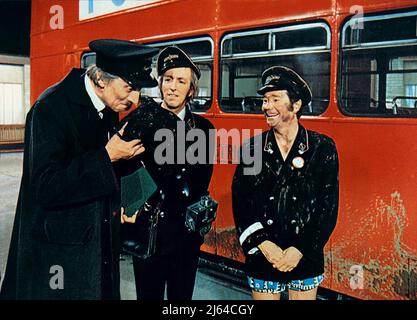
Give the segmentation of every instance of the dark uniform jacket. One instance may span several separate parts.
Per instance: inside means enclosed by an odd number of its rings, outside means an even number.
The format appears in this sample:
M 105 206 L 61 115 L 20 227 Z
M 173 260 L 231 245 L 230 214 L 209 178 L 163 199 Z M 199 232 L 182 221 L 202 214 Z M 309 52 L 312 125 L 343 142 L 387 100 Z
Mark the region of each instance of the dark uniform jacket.
M 162 142 L 154 142 L 153 146 L 145 145 L 145 152 L 137 159 L 129 160 L 130 164 L 123 165 L 124 169 L 123 175 L 127 174 L 125 169 L 130 165 L 129 172 L 133 171 L 132 167 L 139 165 L 139 160 L 141 160 L 158 186 L 157 192 L 148 202 L 154 206 L 160 199 L 159 195 L 162 190 L 165 198 L 162 203 L 157 232 L 156 255 L 161 255 L 173 253 L 190 245 L 199 248 L 203 242 L 203 238 L 197 234 L 189 233 L 185 227 L 185 213 L 188 206 L 200 200 L 201 196 L 208 194 L 208 189 L 213 170 L 213 165 L 210 161 L 209 142 L 209 130 L 214 128 L 210 121 L 199 115 L 191 112 L 188 107 L 183 121 L 168 110 L 162 109 L 175 118 L 174 123 L 165 122 L 175 128 L 166 128 L 174 131 L 174 163 L 161 165 L 156 163 L 154 159 L 154 149 Z M 201 129 L 205 135 L 206 160 L 204 164 L 188 164 L 186 156 L 184 161 L 178 161 L 178 148 L 191 151 L 190 146 L 196 141 L 187 142 L 180 138 L 180 134 L 177 134 L 177 123 L 185 126 L 185 134 L 191 129 Z M 136 121 L 138 110 L 128 115 L 123 121 L 132 124 Z M 158 108 L 163 108 L 148 97 L 142 103 L 151 104 Z M 124 224 L 122 228 L 131 229 L 134 228 Z M 144 125 L 148 128 L 153 125 Z M 125 130 L 130 130 L 128 125 Z
M 234 175 L 232 188 L 233 198 L 233 211 L 239 239 L 245 254 L 247 271 L 249 275 L 259 279 L 276 281 L 299 280 L 319 275 L 324 272 L 324 264 L 323 249 L 335 226 L 338 210 L 338 158 L 335 145 L 331 138 L 312 131 L 308 131 L 300 125 L 295 141 L 285 161 L 281 155 L 272 130 L 264 132 L 260 143 L 253 138 L 249 142 L 250 150 L 262 150 L 262 168 L 260 173 L 256 175 L 243 175 L 244 164 L 239 164 Z M 297 267 L 293 271 L 285 273 L 275 270 L 256 246 L 269 239 L 284 250 L 291 246 L 295 247 L 304 255 Z
M 1 298 L 6 299 L 94 299 L 119 298 L 118 242 L 117 237 L 120 218 L 115 216 L 113 209 L 118 206 L 118 185 L 111 162 L 104 147 L 108 140 L 108 130 L 113 120 L 101 120 L 86 91 L 83 76 L 85 70 L 73 69 L 63 81 L 45 91 L 33 106 L 27 117 L 25 133 L 24 167 L 4 282 L 1 291 Z M 55 288 L 61 283 L 63 288 Z

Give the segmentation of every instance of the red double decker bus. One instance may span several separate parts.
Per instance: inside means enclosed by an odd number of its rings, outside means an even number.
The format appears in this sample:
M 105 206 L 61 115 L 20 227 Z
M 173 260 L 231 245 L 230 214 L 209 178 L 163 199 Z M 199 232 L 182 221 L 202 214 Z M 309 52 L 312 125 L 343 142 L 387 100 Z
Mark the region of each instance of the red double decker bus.
M 413 139 L 417 132 L 417 0 L 392 1 L 384 0 L 327 0 L 286 2 L 277 0 L 220 0 L 204 1 L 182 0 L 73 0 L 32 0 L 31 57 L 31 96 L 32 102 L 46 88 L 63 77 L 73 67 L 84 67 L 94 62 L 95 57 L 88 49 L 88 42 L 98 38 L 114 38 L 131 40 L 159 47 L 176 44 L 190 54 L 202 71 L 199 96 L 192 108 L 211 120 L 217 129 L 266 129 L 260 101 L 256 94 L 262 71 L 273 65 L 285 65 L 298 71 L 311 84 L 313 99 L 300 118 L 304 127 L 330 135 L 337 144 L 340 161 L 340 204 L 337 226 L 325 250 L 326 271 L 324 287 L 339 293 L 363 299 L 417 299 L 417 144 Z M 235 232 L 231 203 L 231 182 L 235 167 L 233 163 L 219 164 L 215 167 L 210 189 L 212 195 L 219 203 L 217 218 L 211 232 L 206 237 L 203 251 L 223 260 L 242 262 L 244 258 Z M 242 141 L 230 141 L 224 144 L 218 141 L 218 150 L 228 150 L 230 157 Z M 148 89 L 145 94 L 157 97 L 157 89 Z

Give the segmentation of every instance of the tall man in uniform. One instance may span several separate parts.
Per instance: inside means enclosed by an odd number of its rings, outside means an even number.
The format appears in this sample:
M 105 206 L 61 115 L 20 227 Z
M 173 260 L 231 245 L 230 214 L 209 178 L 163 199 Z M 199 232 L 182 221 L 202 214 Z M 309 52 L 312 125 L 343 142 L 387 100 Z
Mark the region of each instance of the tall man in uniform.
M 191 164 L 187 162 L 178 161 L 180 149 L 187 150 L 192 143 L 181 140 L 180 135 L 176 135 L 176 144 L 175 161 L 169 166 L 167 175 L 162 179 L 157 179 L 158 189 L 165 196 L 160 210 L 156 244 L 156 251 L 153 256 L 145 260 L 133 257 L 137 296 L 138 300 L 164 300 L 165 286 L 167 284 L 167 299 L 172 300 L 191 300 L 193 292 L 200 248 L 204 238 L 197 233 L 188 232 L 185 226 L 185 214 L 188 206 L 200 200 L 201 196 L 206 195 L 212 174 L 213 166 L 210 160 L 209 143 L 209 130 L 214 128 L 210 121 L 190 111 L 190 102 L 198 93 L 198 80 L 201 74 L 199 69 L 188 56 L 185 52 L 177 47 L 172 46 L 162 50 L 157 60 L 157 70 L 159 77 L 159 88 L 163 101 L 159 107 L 176 116 L 177 128 L 184 127 L 186 132 L 193 129 L 199 129 L 203 131 L 206 138 L 205 148 L 206 152 L 204 163 Z
M 120 224 L 119 207 L 119 187 L 114 168 L 119 160 L 132 158 L 143 152 L 144 148 L 139 140 L 125 142 L 116 134 L 111 137 L 110 132 L 117 121 L 117 113 L 128 110 L 137 99 L 137 90 L 145 86 L 154 86 L 158 83 L 150 75 L 150 59 L 158 50 L 127 41 L 113 40 L 97 40 L 90 43 L 90 48 L 97 53 L 97 64 L 86 69 L 74 69 L 60 82 L 48 89 L 38 98 L 27 117 L 25 136 L 24 167 L 22 180 L 4 281 L 1 290 L 1 299 L 116 299 L 120 298 L 119 285 L 119 252 L 118 229 Z

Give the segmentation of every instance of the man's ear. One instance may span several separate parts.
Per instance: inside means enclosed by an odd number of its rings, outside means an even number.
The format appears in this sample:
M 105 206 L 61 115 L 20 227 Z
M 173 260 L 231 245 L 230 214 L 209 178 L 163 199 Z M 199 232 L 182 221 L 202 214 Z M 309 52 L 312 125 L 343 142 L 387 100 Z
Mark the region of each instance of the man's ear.
M 302 100 L 300 99 L 294 103 L 293 106 L 293 112 L 296 113 L 299 111 L 302 105 Z
M 100 89 L 104 89 L 105 88 L 105 84 L 107 84 L 101 79 L 99 79 L 97 80 L 98 86 Z

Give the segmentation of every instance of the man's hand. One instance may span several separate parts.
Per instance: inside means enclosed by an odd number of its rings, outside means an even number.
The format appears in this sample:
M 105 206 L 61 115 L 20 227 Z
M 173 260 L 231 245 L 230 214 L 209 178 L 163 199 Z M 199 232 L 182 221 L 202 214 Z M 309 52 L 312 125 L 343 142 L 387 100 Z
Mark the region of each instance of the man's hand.
M 303 256 L 302 254 L 297 248 L 293 247 L 290 247 L 283 251 L 283 257 L 279 262 L 274 264 L 274 268 L 275 268 L 282 272 L 289 272 L 293 270 L 298 264 Z
M 145 149 L 138 138 L 131 141 L 127 142 L 121 139 L 121 137 L 127 124 L 127 122 L 120 130 L 119 132 L 112 136 L 112 137 L 108 142 L 105 147 L 111 161 L 111 163 L 122 159 L 127 160 L 132 158 L 140 154 L 145 151 Z
M 138 211 L 136 211 L 134 215 L 131 217 L 126 216 L 124 213 L 124 209 L 125 208 L 121 207 L 121 214 L 120 216 L 121 220 L 121 224 L 125 223 L 132 223 L 132 224 L 136 222 L 136 218 L 137 218 Z
M 258 247 L 264 255 L 269 262 L 274 265 L 280 262 L 283 256 L 283 252 L 281 248 L 274 243 L 268 240 L 262 242 Z

